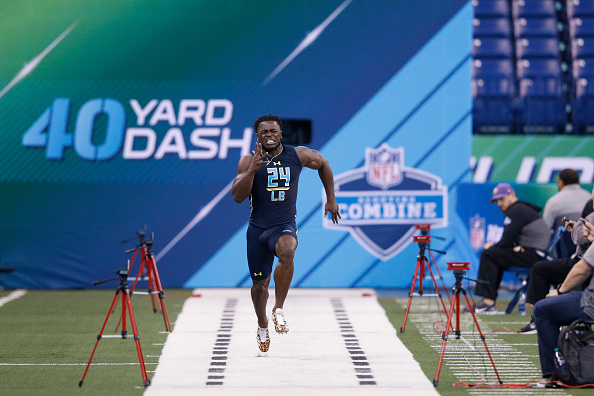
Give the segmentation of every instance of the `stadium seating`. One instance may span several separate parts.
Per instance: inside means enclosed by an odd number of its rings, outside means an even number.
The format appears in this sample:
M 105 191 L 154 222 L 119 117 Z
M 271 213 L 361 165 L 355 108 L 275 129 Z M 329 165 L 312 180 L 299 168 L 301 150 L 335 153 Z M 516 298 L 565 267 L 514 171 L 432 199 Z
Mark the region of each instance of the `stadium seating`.
M 569 20 L 569 26 L 570 38 L 573 39 L 580 37 L 594 37 L 594 17 L 582 18 L 578 17 Z
M 473 21 L 473 34 L 475 38 L 493 37 L 506 38 L 510 38 L 512 29 L 510 21 L 506 18 L 482 19 L 475 18 Z
M 594 58 L 594 37 L 579 37 L 572 40 L 571 45 L 571 52 L 573 58 L 587 58 L 589 57 Z
M 480 19 L 487 18 L 508 18 L 510 9 L 509 8 L 509 4 L 507 0 L 473 0 L 473 4 L 475 15 L 475 17 Z
M 511 40 L 504 38 L 475 38 L 473 41 L 472 57 L 476 59 L 493 58 L 501 58 L 512 59 L 513 52 L 512 47 Z
M 473 115 L 474 129 L 476 133 L 509 133 L 513 124 L 513 114 L 512 101 L 515 94 L 514 78 L 513 68 L 511 59 L 474 59 L 473 64 L 472 95 L 474 100 Z
M 575 128 L 578 133 L 590 134 L 594 133 L 594 76 L 589 78 L 585 77 L 576 80 L 575 98 L 573 103 L 574 115 L 574 122 Z
M 536 18 L 532 19 L 522 18 L 514 19 L 514 33 L 516 38 L 537 37 L 547 37 L 554 38 L 558 37 L 558 21 L 554 18 Z
M 581 78 L 588 77 L 594 77 L 594 59 L 575 59 L 573 62 L 573 77 L 576 81 Z
M 592 80 L 594 80 L 594 0 L 473 0 L 475 15 L 473 22 L 473 42 L 472 55 L 474 59 L 472 87 L 475 121 L 479 126 L 474 128 L 474 132 L 483 133 L 490 130 L 500 132 L 505 129 L 501 125 L 512 122 L 508 133 L 571 133 L 577 130 L 584 134 L 586 123 L 590 122 L 584 112 L 590 110 Z M 567 123 L 578 122 L 575 129 Z M 501 112 L 494 111 L 497 106 L 501 106 Z M 501 120 L 493 118 L 498 112 Z M 484 123 L 490 123 L 496 127 L 490 127 Z
M 567 117 L 563 92 L 563 85 L 561 77 L 561 67 L 558 59 L 524 59 L 517 62 L 517 73 L 519 80 L 519 96 L 522 106 L 522 115 L 518 120 L 522 125 L 522 132 L 527 133 L 557 133 L 564 130 Z
M 557 38 L 547 38 L 538 37 L 534 38 L 521 38 L 516 41 L 516 55 L 518 59 L 544 58 L 559 59 L 560 57 L 560 53 L 559 42 Z
M 512 3 L 512 10 L 514 18 L 533 18 L 537 17 L 542 18 L 556 18 L 556 13 L 555 2 L 552 0 L 541 0 L 537 1 L 531 0 L 514 0 Z
M 567 0 L 567 17 L 570 19 L 577 17 L 594 17 L 594 0 Z

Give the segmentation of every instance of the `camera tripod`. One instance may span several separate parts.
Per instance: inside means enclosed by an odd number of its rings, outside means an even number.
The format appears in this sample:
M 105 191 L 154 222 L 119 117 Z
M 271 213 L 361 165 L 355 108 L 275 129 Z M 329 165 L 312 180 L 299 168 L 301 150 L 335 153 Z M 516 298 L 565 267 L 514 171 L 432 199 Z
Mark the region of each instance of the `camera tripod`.
M 138 355 L 144 386 L 146 387 L 150 385 L 150 380 L 148 379 L 142 352 L 139 339 L 140 339 L 137 328 L 131 302 L 130 293 L 128 286 L 128 269 L 121 269 L 115 272 L 119 277 L 93 282 L 95 285 L 118 279 L 120 280 L 120 285 L 116 292 L 115 296 L 106 317 L 89 360 L 82 378 L 78 387 L 82 387 L 84 381 L 99 343 L 102 338 L 118 338 L 127 339 L 128 335 L 126 327 L 126 313 L 128 312 Z M 121 336 L 117 335 L 103 335 L 106 326 L 110 316 L 114 309 L 121 293 L 122 297 L 122 312 L 121 316 L 122 328 Z
M 408 302 L 402 327 L 401 326 L 400 333 L 404 332 L 413 296 L 423 296 L 423 280 L 425 277 L 425 269 L 428 269 L 435 288 L 437 293 L 435 294 L 425 294 L 425 296 L 438 296 L 440 300 L 445 314 L 447 315 L 446 307 L 429 262 L 425 254 L 427 250 L 431 251 L 429 244 L 432 236 L 428 235 L 428 230 L 430 226 L 426 225 L 417 225 L 417 229 L 421 229 L 422 235 L 413 237 L 414 241 L 419 244 L 419 252 L 417 257 L 417 261 L 412 283 L 409 293 Z M 418 293 L 413 292 L 418 278 L 419 280 L 419 286 Z M 434 250 L 444 255 L 445 252 Z M 437 266 L 433 257 L 432 256 L 436 269 Z M 446 290 L 445 285 L 444 286 L 444 290 Z
M 453 331 L 456 336 L 456 339 L 460 339 L 461 334 L 460 329 L 460 293 L 463 293 L 469 310 L 472 315 L 474 322 L 488 355 L 498 380 L 501 385 L 503 383 L 500 378 L 487 345 L 483 334 L 478 323 L 473 309 L 462 285 L 462 280 L 464 271 L 469 270 L 469 262 L 448 262 L 448 270 L 453 270 L 456 282 L 453 291 L 453 296 L 451 302 L 450 309 L 447 318 L 447 323 L 445 329 L 442 333 L 442 337 L 443 341 L 439 361 L 435 378 L 433 382 L 434 387 L 437 387 L 447 341 L 449 332 L 452 327 L 452 320 L 454 309 L 456 312 L 456 327 Z
M 152 251 L 154 235 L 151 235 L 151 239 L 145 239 L 146 229 L 145 225 L 137 234 L 139 238 L 139 242 L 136 248 L 127 250 L 126 253 L 134 252 L 128 267 L 130 271 L 134 264 L 136 258 L 140 253 L 140 266 L 132 287 L 130 289 L 130 294 L 144 294 L 150 296 L 153 309 L 155 313 L 159 312 L 163 315 L 166 331 L 171 332 L 172 330 L 165 302 L 165 294 L 162 288 L 154 255 Z M 141 279 L 148 281 L 148 292 L 135 292 L 137 282 Z M 125 240 L 121 242 L 126 242 L 130 240 Z

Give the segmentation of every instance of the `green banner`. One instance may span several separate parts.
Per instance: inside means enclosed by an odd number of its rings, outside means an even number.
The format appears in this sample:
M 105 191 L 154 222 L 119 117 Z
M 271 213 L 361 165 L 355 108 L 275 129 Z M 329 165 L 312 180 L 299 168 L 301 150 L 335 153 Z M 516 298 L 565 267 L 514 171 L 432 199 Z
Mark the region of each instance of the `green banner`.
M 555 182 L 557 173 L 562 169 L 571 168 L 579 172 L 581 184 L 592 184 L 594 175 L 594 161 L 592 157 L 594 150 L 594 139 L 589 136 L 511 136 L 474 136 L 471 163 L 471 167 L 473 171 L 473 182 L 478 183 L 484 183 L 490 181 L 498 181 L 515 182 L 520 184 L 535 183 L 543 184 Z

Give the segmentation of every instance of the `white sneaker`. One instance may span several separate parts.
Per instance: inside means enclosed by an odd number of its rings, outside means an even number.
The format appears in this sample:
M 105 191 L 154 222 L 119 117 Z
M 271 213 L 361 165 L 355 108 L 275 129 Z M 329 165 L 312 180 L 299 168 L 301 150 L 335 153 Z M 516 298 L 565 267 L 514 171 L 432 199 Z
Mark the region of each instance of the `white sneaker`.
M 267 352 L 269 349 L 270 344 L 270 340 L 269 333 L 267 328 L 262 328 L 258 327 L 257 334 L 257 340 L 258 346 L 261 352 Z
M 283 311 L 281 308 L 277 308 L 276 310 L 272 312 L 273 324 L 274 322 L 276 332 L 280 334 L 284 334 L 288 332 L 289 330 L 287 323 L 284 317 Z

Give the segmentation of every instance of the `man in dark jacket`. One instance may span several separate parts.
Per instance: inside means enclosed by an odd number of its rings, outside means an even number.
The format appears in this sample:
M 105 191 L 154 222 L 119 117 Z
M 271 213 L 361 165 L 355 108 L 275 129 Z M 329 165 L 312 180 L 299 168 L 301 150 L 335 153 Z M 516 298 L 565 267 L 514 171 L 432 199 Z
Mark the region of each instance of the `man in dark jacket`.
M 522 267 L 529 268 L 536 262 L 542 259 L 550 241 L 550 229 L 540 214 L 541 208 L 532 204 L 518 200 L 512 186 L 506 183 L 500 183 L 495 187 L 490 203 L 496 202 L 500 210 L 505 214 L 503 234 L 499 242 L 485 244 L 484 249 L 481 254 L 478 275 L 479 281 L 476 286 L 474 293 L 484 298 L 475 307 L 475 313 L 495 314 L 497 310 L 495 304 L 497 294 L 504 272 L 512 267 Z

